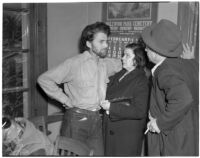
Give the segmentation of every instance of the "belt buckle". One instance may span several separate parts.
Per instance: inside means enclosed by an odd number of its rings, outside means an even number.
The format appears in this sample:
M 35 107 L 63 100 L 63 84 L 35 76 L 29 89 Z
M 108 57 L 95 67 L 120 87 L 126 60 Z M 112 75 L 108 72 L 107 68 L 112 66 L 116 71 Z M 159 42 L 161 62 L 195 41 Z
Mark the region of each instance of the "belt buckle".
M 98 109 L 94 109 L 90 111 L 97 112 L 98 110 Z
M 78 109 L 75 111 L 78 113 L 83 113 Z

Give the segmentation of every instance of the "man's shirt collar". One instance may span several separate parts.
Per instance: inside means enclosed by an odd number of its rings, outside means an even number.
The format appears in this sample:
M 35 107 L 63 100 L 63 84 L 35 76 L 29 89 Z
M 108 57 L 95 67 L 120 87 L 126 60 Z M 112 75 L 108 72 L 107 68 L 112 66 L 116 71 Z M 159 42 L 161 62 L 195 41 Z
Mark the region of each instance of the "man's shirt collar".
M 158 67 L 159 66 L 163 63 L 166 58 L 163 59 L 154 66 L 151 71 L 152 72 L 152 76 L 154 76 L 154 73 L 155 71 Z

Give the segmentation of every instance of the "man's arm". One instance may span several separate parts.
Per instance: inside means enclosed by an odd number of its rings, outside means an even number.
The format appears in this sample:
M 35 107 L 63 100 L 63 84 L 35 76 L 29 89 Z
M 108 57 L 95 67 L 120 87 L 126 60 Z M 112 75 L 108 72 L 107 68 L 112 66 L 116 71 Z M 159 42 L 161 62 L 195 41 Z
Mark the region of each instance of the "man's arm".
M 55 99 L 63 104 L 69 106 L 70 108 L 71 104 L 71 103 L 67 95 L 63 93 L 63 90 L 57 85 L 68 81 L 69 81 L 71 76 L 70 73 L 71 65 L 71 61 L 72 60 L 68 59 L 67 60 L 56 67 L 46 72 L 39 76 L 38 81 L 38 82 L 41 87 L 46 93 L 48 96 L 54 99 Z
M 118 72 L 122 69 L 122 63 L 120 59 L 110 58 L 105 58 L 106 68 L 107 66 L 107 72 L 108 76 L 111 76 Z
M 169 70 L 163 70 L 158 79 L 158 84 L 161 90 L 165 93 L 165 97 L 166 101 L 165 109 L 161 115 L 156 118 L 156 121 L 158 126 L 161 131 L 173 129 L 183 118 L 185 114 L 190 108 L 191 103 L 193 99 L 191 93 L 186 84 L 183 78 L 178 74 Z

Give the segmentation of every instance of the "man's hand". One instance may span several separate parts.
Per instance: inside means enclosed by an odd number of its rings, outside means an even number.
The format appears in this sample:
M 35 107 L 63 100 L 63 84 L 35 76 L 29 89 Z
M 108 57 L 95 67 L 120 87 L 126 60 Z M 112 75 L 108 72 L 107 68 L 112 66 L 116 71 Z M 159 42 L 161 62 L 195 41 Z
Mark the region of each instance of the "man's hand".
M 183 45 L 183 52 L 180 56 L 181 58 L 186 59 L 194 59 L 195 58 L 194 53 L 194 46 L 191 47 L 191 49 L 188 43 L 184 44 Z
M 66 106 L 68 105 L 63 104 L 63 106 L 65 109 L 69 109 L 73 107 Z
M 67 102 L 66 100 L 66 102 L 62 104 L 65 109 L 69 109 L 73 107 L 71 104 L 71 102 Z
M 157 127 L 156 119 L 151 116 L 149 112 L 149 117 L 150 121 L 148 122 L 147 127 L 149 130 L 149 131 L 153 132 L 160 133 L 160 130 L 158 126 Z

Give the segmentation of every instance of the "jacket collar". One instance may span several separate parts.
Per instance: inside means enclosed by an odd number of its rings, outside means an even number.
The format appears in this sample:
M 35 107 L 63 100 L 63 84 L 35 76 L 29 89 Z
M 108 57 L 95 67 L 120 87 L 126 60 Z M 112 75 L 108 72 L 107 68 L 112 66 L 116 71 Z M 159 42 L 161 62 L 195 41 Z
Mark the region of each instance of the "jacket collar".
M 155 70 L 164 62 L 166 58 L 165 58 L 162 60 L 153 67 L 151 71 L 152 72 L 152 76 L 154 76 Z
M 139 75 L 144 74 L 145 74 L 144 70 L 140 68 L 141 69 L 137 68 L 133 70 L 123 78 L 120 82 L 135 78 L 136 77 Z M 126 73 L 125 69 L 123 73 L 120 73 L 119 78 L 118 76 L 118 81 L 124 74 L 125 73 Z

